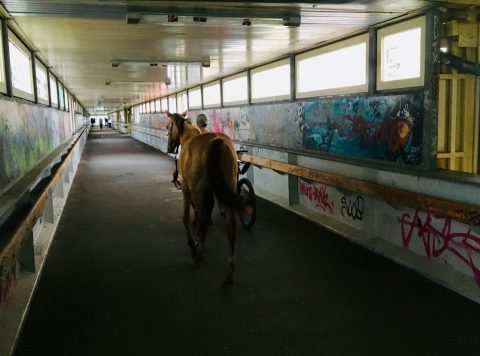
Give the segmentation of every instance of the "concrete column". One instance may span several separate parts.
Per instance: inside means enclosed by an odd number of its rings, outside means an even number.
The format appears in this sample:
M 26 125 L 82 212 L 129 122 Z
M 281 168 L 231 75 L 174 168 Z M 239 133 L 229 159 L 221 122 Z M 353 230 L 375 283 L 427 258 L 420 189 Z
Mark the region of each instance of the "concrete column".
M 55 194 L 58 198 L 62 198 L 66 197 L 64 195 L 65 190 L 64 187 L 64 183 L 63 176 L 59 181 L 58 185 L 56 189 Z
M 55 222 L 54 213 L 54 198 L 53 193 L 51 188 L 49 188 L 48 193 L 48 199 L 45 206 L 43 215 L 46 222 L 54 224 L 53 223 Z
M 299 204 L 298 183 L 298 177 L 293 175 L 289 175 L 288 178 L 289 200 L 289 206 Z M 288 163 L 293 165 L 297 165 L 297 155 L 292 153 L 288 153 Z
M 65 185 L 68 185 L 70 181 L 70 169 L 68 165 L 67 166 L 64 172 L 63 171 L 62 179 Z
M 34 240 L 33 231 L 28 234 L 28 235 L 23 241 L 18 259 L 20 264 L 21 271 L 30 272 L 34 272 L 36 271 L 34 251 Z
M 440 54 L 440 33 L 442 24 L 440 16 L 437 9 L 432 9 L 426 13 L 425 59 L 424 113 L 423 126 L 423 154 L 421 167 L 427 170 L 435 170 L 437 166 L 438 136 L 438 104 L 439 82 L 439 76 L 441 67 Z

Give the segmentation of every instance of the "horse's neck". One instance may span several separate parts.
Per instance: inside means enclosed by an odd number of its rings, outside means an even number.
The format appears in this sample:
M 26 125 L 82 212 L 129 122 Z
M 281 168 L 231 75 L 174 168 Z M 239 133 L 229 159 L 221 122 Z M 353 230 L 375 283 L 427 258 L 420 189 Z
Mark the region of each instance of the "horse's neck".
M 184 127 L 184 131 L 180 139 L 180 143 L 182 147 L 184 147 L 186 143 L 194 137 L 200 134 L 200 133 L 199 129 L 193 126 L 189 125 L 185 125 Z

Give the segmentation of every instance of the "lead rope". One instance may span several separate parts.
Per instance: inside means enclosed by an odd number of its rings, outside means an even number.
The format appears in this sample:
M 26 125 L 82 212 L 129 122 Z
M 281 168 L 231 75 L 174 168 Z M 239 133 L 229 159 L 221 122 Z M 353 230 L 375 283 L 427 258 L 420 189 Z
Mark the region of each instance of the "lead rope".
M 180 181 L 178 179 L 178 167 L 177 163 L 178 161 L 177 157 L 178 149 L 178 145 L 177 147 L 174 153 L 175 153 L 175 170 L 173 173 L 173 179 L 172 181 L 177 189 L 180 190 L 182 189 L 182 185 Z

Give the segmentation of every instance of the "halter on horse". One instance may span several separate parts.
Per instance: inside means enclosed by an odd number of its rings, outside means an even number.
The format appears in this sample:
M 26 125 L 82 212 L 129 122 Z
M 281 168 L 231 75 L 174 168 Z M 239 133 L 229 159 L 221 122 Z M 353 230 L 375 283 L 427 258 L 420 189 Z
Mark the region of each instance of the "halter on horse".
M 213 192 L 221 204 L 226 207 L 226 222 L 227 236 L 229 243 L 229 269 L 223 284 L 232 284 L 234 276 L 235 264 L 234 250 L 236 233 L 235 228 L 235 211 L 244 210 L 246 207 L 240 196 L 236 194 L 237 176 L 237 155 L 232 141 L 227 135 L 220 133 L 207 133 L 201 134 L 198 128 L 192 125 L 186 117 L 186 112 L 181 115 L 177 113 L 173 114 L 166 112 L 170 119 L 168 127 L 168 153 L 175 153 L 180 144 L 182 148 L 180 155 L 180 170 L 182 174 L 182 189 L 184 205 L 183 214 L 183 222 L 186 229 L 191 254 L 196 263 L 202 262 L 206 233 L 208 227 L 205 210 L 205 193 Z M 194 241 L 191 234 L 189 221 L 191 204 L 193 204 L 197 222 L 197 233 L 198 241 Z

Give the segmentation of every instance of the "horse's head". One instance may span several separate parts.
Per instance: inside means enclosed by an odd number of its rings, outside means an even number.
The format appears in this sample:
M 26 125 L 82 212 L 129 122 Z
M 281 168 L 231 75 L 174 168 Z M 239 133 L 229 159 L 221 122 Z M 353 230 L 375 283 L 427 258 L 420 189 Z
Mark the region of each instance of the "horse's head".
M 169 123 L 167 127 L 168 131 L 168 146 L 167 153 L 177 153 L 175 152 L 180 144 L 180 139 L 183 133 L 186 120 L 186 116 L 187 112 L 181 113 L 183 114 L 173 113 L 173 114 L 167 111 L 167 115 L 170 119 Z

